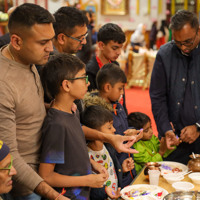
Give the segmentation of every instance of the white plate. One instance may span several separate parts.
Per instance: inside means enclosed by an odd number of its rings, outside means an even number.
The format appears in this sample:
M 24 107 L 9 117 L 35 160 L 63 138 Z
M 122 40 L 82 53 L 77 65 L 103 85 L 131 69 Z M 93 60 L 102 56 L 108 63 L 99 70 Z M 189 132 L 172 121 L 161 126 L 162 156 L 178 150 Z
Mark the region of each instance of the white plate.
M 152 200 L 163 199 L 164 196 L 168 194 L 168 192 L 164 189 L 160 187 L 155 185 L 143 184 L 138 184 L 134 185 L 128 186 L 122 189 L 120 193 L 121 193 L 122 196 L 121 197 L 125 200 Z M 136 191 L 141 190 L 138 192 L 150 192 L 150 194 L 142 196 L 142 195 L 137 196 L 138 197 L 128 197 L 126 194 L 128 192 L 133 190 L 138 190 Z M 154 195 L 161 192 L 162 192 L 162 193 L 161 197 L 157 197 Z M 135 192 L 135 196 L 138 194 L 139 193 L 136 193 Z
M 168 170 L 164 169 L 161 165 L 160 167 L 161 171 L 161 175 L 164 175 L 169 173 L 173 173 L 173 172 L 171 169 L 172 169 L 174 168 L 178 168 L 182 170 L 182 172 L 174 172 L 175 173 L 183 174 L 187 172 L 188 171 L 188 167 L 185 165 L 181 163 L 169 161 L 164 161 L 160 162 L 157 162 L 162 165 L 162 164 L 169 167 L 172 168 L 170 169 Z

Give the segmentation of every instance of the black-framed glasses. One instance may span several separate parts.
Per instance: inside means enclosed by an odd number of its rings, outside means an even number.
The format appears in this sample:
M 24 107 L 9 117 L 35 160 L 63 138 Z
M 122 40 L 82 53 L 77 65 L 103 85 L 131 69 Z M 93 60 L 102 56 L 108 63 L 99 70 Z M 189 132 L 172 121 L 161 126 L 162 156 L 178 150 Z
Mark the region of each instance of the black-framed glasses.
M 13 165 L 13 157 L 11 155 L 11 161 L 8 167 L 2 168 L 0 168 L 0 170 L 9 170 L 9 175 L 10 173 L 10 171 Z
M 181 47 L 182 45 L 186 47 L 191 47 L 193 45 L 196 38 L 198 32 L 196 32 L 196 34 L 193 40 L 194 41 L 189 41 L 183 42 L 175 41 L 174 39 L 174 42 L 176 45 Z
M 70 38 L 74 40 L 79 41 L 81 43 L 85 40 L 88 35 L 88 31 L 83 37 L 82 39 L 79 39 L 68 35 L 64 33 L 64 35 L 65 35 Z
M 88 83 L 88 75 L 81 77 L 77 77 L 69 79 L 66 80 L 74 80 L 81 79 L 85 79 L 87 85 Z

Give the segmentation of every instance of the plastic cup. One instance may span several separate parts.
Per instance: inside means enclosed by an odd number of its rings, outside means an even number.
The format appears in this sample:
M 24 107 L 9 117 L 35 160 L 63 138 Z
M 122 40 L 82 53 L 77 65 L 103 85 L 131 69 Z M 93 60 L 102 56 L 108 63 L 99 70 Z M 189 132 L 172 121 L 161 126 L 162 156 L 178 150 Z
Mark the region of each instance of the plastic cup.
M 160 172 L 159 170 L 149 170 L 148 173 L 149 173 L 149 177 L 150 185 L 158 185 L 159 182 Z

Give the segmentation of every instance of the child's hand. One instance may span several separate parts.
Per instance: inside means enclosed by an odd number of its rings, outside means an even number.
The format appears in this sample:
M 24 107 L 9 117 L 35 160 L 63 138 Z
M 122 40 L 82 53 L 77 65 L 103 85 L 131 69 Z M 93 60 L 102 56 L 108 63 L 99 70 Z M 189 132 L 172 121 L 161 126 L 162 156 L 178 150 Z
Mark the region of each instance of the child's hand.
M 132 158 L 128 158 L 124 160 L 122 164 L 122 169 L 124 173 L 129 171 L 133 169 L 134 167 L 134 162 Z
M 88 178 L 86 182 L 86 186 L 93 188 L 99 188 L 103 187 L 104 183 L 107 179 L 108 177 L 104 174 L 89 174 L 91 175 L 87 175 L 87 179 Z
M 136 142 L 142 138 L 143 136 L 143 129 L 139 130 L 133 129 L 126 129 L 128 130 L 124 131 L 124 134 L 130 136 L 135 136 L 136 137 L 136 141 L 134 142 Z
M 163 156 L 167 149 L 167 147 L 166 140 L 163 136 L 160 141 L 160 146 L 159 153 L 162 157 Z
M 165 137 L 166 141 L 167 149 L 174 149 L 174 147 L 172 146 L 176 145 L 176 146 L 180 143 L 178 138 L 176 138 L 176 136 L 174 132 L 170 130 L 169 132 L 168 130 L 165 134 Z
M 135 135 L 139 134 L 140 130 L 132 129 L 126 129 L 128 130 L 124 131 L 124 134 L 128 136 L 137 136 Z
M 90 159 L 90 160 L 92 167 L 93 171 L 98 174 L 98 173 L 101 174 L 105 174 L 107 177 L 108 179 L 108 175 L 109 176 L 107 171 L 106 168 L 92 159 Z
M 111 188 L 106 186 L 105 189 L 106 194 L 112 199 L 116 199 L 120 197 L 122 195 L 120 194 L 121 188 L 118 188 L 117 191 L 115 191 Z

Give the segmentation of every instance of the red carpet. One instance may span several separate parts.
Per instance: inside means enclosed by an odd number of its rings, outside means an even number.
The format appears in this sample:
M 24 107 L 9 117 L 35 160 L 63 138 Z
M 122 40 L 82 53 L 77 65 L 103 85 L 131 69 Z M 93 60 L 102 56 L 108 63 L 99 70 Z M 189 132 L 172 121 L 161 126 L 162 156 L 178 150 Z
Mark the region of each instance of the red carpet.
M 128 89 L 127 88 L 125 92 L 126 96 L 126 104 L 128 111 L 128 113 L 135 112 L 142 112 L 149 116 L 151 120 L 152 124 L 153 131 L 154 135 L 158 136 L 157 135 L 157 130 L 156 126 L 151 109 L 151 103 L 149 94 L 149 90 L 148 89 L 144 90 L 142 88 L 138 88 L 134 87 L 135 88 Z

